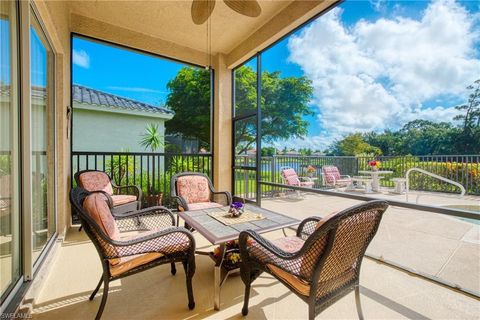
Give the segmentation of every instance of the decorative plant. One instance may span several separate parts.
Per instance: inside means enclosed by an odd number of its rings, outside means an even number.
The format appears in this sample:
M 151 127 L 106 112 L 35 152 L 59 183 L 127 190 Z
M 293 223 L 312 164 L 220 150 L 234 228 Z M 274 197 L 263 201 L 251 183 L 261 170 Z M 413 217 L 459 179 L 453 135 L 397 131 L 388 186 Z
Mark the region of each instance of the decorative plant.
M 307 169 L 306 167 L 306 171 L 308 174 L 312 174 L 315 173 L 317 169 L 315 169 L 317 168 L 311 165 L 308 165 Z
M 381 164 L 380 161 L 372 160 L 373 161 L 369 161 L 368 164 L 372 169 L 372 170 L 376 170 L 379 169 Z
M 241 261 L 241 258 L 239 248 L 239 244 L 238 240 L 231 240 L 226 243 L 225 252 L 226 250 L 225 257 L 225 261 L 228 269 L 229 268 L 236 268 Z M 213 254 L 214 258 L 218 260 L 221 259 L 221 254 L 220 249 L 219 247 L 215 247 L 213 251 Z M 250 245 L 252 241 L 250 238 L 248 241 Z
M 243 214 L 244 210 L 244 203 L 240 202 L 233 202 L 230 206 L 229 213 L 230 213 L 232 217 L 238 217 Z
M 151 150 L 151 152 L 154 152 L 158 150 L 162 146 L 164 146 L 163 138 L 160 134 L 159 131 L 158 124 L 154 124 L 152 123 L 146 127 L 146 133 L 142 134 L 142 138 L 140 142 L 140 145 L 146 148 Z

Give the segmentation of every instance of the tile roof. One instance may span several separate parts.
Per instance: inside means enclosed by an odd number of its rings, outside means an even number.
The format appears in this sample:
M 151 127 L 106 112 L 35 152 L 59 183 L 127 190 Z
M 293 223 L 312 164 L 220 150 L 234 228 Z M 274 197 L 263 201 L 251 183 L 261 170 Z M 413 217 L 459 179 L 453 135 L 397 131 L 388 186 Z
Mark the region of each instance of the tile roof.
M 163 107 L 159 107 L 147 104 L 134 100 L 122 97 L 97 90 L 74 84 L 72 88 L 73 96 L 73 100 L 78 102 L 97 106 L 103 108 L 131 110 L 136 110 L 146 112 L 169 114 L 173 115 L 175 112 Z

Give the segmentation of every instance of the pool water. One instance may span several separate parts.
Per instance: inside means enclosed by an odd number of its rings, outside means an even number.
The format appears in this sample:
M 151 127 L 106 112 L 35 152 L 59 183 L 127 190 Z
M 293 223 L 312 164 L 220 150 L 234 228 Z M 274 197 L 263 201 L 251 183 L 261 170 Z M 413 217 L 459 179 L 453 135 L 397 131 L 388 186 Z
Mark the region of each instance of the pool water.
M 480 205 L 446 205 L 445 207 L 449 208 L 453 208 L 458 209 L 480 213 Z M 480 224 L 480 220 L 467 218 L 459 218 L 461 219 L 468 222 L 476 224 Z

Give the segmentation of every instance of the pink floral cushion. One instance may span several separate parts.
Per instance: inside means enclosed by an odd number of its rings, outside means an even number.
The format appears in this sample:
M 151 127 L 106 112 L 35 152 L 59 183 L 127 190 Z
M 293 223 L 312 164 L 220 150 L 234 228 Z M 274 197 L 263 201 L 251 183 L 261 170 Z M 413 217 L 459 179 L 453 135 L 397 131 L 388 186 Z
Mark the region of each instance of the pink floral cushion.
M 105 196 L 99 193 L 93 193 L 85 198 L 83 206 L 85 210 L 90 216 L 98 225 L 108 237 L 115 240 L 119 239 L 119 235 L 120 233 L 106 201 Z
M 284 260 L 280 259 L 255 241 L 252 241 L 249 245 L 249 250 L 251 255 L 263 263 L 269 264 L 273 264 L 284 269 L 297 276 L 300 276 L 306 279 L 311 279 L 313 268 L 317 260 L 323 252 L 326 246 L 326 235 L 325 235 L 312 244 L 308 250 L 300 257 L 294 260 Z M 295 236 L 282 238 L 271 241 L 274 245 L 287 252 L 292 253 L 299 251 L 304 245 L 305 241 L 300 238 Z
M 178 195 L 184 198 L 188 204 L 194 203 L 209 202 L 210 200 L 210 191 L 208 181 L 206 177 L 200 176 L 192 175 L 190 176 L 183 176 L 178 178 L 177 183 L 177 189 Z
M 286 252 L 292 253 L 297 251 L 301 249 L 301 248 L 304 244 L 304 240 L 298 237 L 294 236 L 289 236 L 291 237 L 287 237 L 276 239 L 271 242 L 279 248 Z
M 103 191 L 110 195 L 114 194 L 113 193 L 113 189 L 108 175 L 102 172 L 95 171 L 87 172 L 82 173 L 79 177 L 80 186 L 90 192 L 95 191 Z
M 325 179 L 326 182 L 331 184 L 337 182 L 335 181 L 339 181 L 341 176 L 339 171 L 337 167 L 333 166 L 323 166 L 322 169 Z
M 130 203 L 136 201 L 137 201 L 137 197 L 134 195 L 112 195 L 111 197 L 113 202 L 113 206 L 118 206 L 123 204 Z
M 218 203 L 214 202 L 200 202 L 196 203 L 192 203 L 188 204 L 189 209 L 190 211 L 197 210 L 201 210 L 205 209 L 222 207 L 222 205 Z

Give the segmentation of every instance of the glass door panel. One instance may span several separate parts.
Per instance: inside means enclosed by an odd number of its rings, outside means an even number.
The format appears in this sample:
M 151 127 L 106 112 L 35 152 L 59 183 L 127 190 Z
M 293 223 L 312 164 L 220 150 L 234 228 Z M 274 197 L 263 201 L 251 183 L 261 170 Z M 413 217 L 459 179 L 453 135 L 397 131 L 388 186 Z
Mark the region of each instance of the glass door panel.
M 248 118 L 234 121 L 234 137 L 235 159 L 235 166 L 248 167 L 256 168 L 256 147 L 257 125 L 257 116 L 253 116 Z
M 15 1 L 1 1 L 0 6 L 0 286 L 2 301 L 21 275 L 21 261 L 19 193 L 20 174 L 19 169 L 19 137 L 18 60 L 17 6 Z
M 55 159 L 54 136 L 54 124 L 53 65 L 53 52 L 33 11 L 31 15 L 30 42 L 31 84 L 30 92 L 31 96 L 31 131 L 32 159 L 31 163 L 32 185 L 32 222 L 33 262 L 37 259 L 47 242 L 55 232 L 54 197 L 54 163 Z
M 256 179 L 257 161 L 256 154 L 257 150 L 256 146 L 257 128 L 257 116 L 252 116 L 233 121 L 234 131 L 234 195 L 240 198 L 252 201 L 256 201 Z

